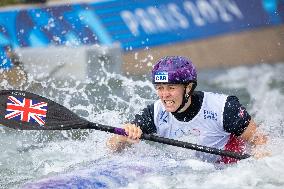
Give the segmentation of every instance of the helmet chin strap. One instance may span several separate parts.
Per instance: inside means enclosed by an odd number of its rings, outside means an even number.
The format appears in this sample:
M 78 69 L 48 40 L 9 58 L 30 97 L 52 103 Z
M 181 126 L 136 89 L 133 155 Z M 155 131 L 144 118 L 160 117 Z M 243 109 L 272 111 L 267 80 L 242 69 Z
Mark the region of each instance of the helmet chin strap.
M 186 93 L 186 86 L 184 89 L 183 98 L 182 102 L 178 109 L 174 112 L 172 113 L 177 113 L 183 108 L 184 108 L 185 105 L 188 101 L 193 91 L 193 89 L 192 87 L 189 93 Z

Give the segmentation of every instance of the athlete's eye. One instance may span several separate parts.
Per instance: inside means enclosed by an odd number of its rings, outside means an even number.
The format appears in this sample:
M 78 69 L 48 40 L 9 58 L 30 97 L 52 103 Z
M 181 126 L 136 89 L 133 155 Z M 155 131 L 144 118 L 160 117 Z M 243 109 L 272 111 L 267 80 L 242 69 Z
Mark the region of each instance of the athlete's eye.
M 156 85 L 155 88 L 157 90 L 162 90 L 164 88 L 162 86 Z
M 176 88 L 176 86 L 169 86 L 170 91 L 171 90 L 175 90 Z

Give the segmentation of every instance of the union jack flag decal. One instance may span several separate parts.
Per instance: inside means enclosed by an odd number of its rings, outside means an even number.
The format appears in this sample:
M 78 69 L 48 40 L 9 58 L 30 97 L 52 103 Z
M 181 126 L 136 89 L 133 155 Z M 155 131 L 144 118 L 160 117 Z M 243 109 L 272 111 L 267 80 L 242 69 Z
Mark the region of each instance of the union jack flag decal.
M 6 109 L 6 113 L 5 118 L 8 119 L 12 119 L 20 121 L 28 122 L 37 123 L 42 126 L 45 124 L 46 119 L 47 107 L 47 103 L 45 102 L 41 102 L 31 99 L 24 98 L 11 96 L 8 96 L 8 100 Z

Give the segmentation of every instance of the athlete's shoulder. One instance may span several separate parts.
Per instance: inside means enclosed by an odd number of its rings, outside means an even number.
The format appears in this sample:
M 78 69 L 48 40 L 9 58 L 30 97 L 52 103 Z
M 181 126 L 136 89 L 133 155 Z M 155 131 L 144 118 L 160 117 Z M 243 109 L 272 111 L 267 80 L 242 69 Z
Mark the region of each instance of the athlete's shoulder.
M 153 113 L 154 109 L 154 103 L 150 103 L 152 104 L 149 104 L 144 108 L 140 111 L 141 112 L 137 114 L 141 115 L 149 114 Z
M 203 98 L 204 96 L 204 91 L 194 91 L 192 94 L 192 96 L 195 96 Z
M 204 97 L 205 101 L 212 103 L 213 102 L 225 103 L 227 100 L 228 96 L 227 94 L 212 92 L 204 92 Z
M 231 95 L 227 97 L 227 102 L 234 102 L 239 103 L 239 98 L 236 96 Z
M 154 122 L 154 104 L 149 104 L 138 114 L 136 114 L 134 120 L 130 123 L 132 123 L 138 126 L 142 129 L 143 133 L 148 133 L 146 134 L 154 133 L 156 132 L 156 128 Z
M 228 97 L 228 95 L 223 93 L 213 92 L 211 92 L 203 91 L 204 95 L 207 95 L 219 97 Z

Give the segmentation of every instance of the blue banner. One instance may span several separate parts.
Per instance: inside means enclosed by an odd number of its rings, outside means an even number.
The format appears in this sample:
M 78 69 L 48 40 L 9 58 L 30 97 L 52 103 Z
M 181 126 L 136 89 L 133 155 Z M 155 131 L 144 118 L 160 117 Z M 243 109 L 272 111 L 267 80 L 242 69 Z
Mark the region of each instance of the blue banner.
M 284 18 L 284 2 L 275 0 L 174 0 L 127 0 L 113 0 L 96 3 L 85 3 L 47 7 L 4 11 L 0 11 L 0 49 L 9 46 L 13 48 L 22 47 L 43 47 L 51 45 L 85 45 L 96 44 L 111 45 L 116 41 L 120 42 L 122 48 L 126 51 L 139 48 L 142 48 L 174 43 L 182 41 L 187 41 L 207 38 L 212 36 L 221 35 L 226 33 L 237 32 L 260 27 L 283 24 Z M 5 57 L 2 50 L 0 59 L 2 60 L 1 66 Z
M 252 0 L 248 1 L 242 0 L 196 0 L 186 1 L 182 0 L 178 1 L 166 0 L 157 1 L 147 0 L 141 1 L 128 1 L 128 3 L 121 1 L 116 1 L 112 3 L 111 8 L 101 10 L 100 7 L 96 7 L 96 12 L 99 17 L 113 39 L 120 41 L 124 49 L 129 49 L 142 48 L 146 46 L 155 46 L 165 44 L 174 43 L 180 41 L 186 41 L 200 39 L 222 34 L 241 31 L 261 27 L 280 24 L 284 22 L 283 9 L 283 2 L 282 5 L 282 13 L 280 10 L 280 3 L 274 1 L 274 8 L 270 9 L 268 3 L 264 4 L 264 1 L 258 0 Z

